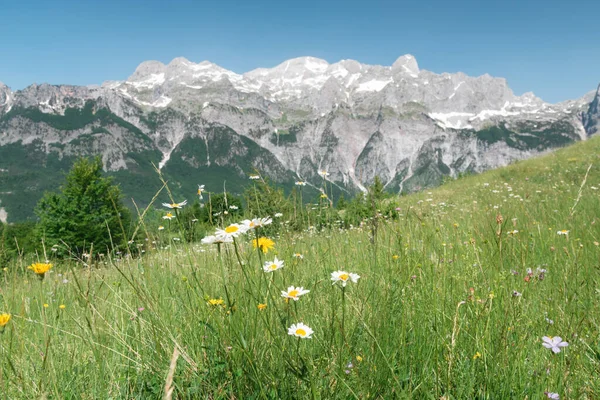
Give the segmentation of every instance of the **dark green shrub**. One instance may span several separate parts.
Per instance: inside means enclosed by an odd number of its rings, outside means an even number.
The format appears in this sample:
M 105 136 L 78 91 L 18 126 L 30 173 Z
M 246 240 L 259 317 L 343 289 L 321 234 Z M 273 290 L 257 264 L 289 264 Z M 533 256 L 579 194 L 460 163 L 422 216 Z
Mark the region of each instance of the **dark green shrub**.
M 94 252 L 104 252 L 126 247 L 127 238 L 126 231 L 129 227 L 131 219 L 129 210 L 123 205 L 121 192 L 118 186 L 113 185 L 111 178 L 103 176 L 100 157 L 93 159 L 81 158 L 74 165 L 66 177 L 66 182 L 59 193 L 46 193 L 39 202 L 35 211 L 40 220 L 39 225 L 40 232 L 47 246 L 61 246 L 63 242 L 76 254 L 89 251 L 93 244 Z

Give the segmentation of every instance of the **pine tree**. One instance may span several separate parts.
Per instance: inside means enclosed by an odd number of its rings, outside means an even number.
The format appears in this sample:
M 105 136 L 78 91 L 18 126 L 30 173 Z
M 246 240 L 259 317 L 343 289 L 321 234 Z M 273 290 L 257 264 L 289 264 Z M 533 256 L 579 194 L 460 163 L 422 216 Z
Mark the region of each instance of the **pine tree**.
M 89 251 L 93 243 L 94 252 L 101 253 L 125 247 L 127 240 L 125 229 L 129 227 L 131 216 L 129 210 L 122 204 L 122 195 L 119 187 L 113 184 L 111 178 L 103 176 L 101 159 L 97 157 L 93 159 L 81 158 L 75 163 L 66 177 L 66 183 L 61 188 L 59 193 L 46 193 L 39 202 L 35 211 L 40 220 L 39 226 L 40 232 L 45 241 L 46 246 L 60 245 L 64 242 L 69 246 L 71 251 L 80 254 L 85 251 Z

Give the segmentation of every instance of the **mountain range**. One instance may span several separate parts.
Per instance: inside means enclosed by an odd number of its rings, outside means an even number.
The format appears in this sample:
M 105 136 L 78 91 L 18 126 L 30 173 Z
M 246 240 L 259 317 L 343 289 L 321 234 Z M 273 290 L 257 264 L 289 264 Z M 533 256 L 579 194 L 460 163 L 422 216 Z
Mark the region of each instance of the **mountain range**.
M 35 84 L 15 92 L 0 82 L 0 220 L 12 222 L 32 218 L 35 204 L 45 190 L 56 190 L 69 167 L 78 156 L 101 155 L 105 170 L 120 184 L 130 204 L 133 198 L 138 206 L 146 205 L 161 185 L 154 167 L 159 169 L 177 196 L 190 197 L 198 184 L 205 184 L 210 191 L 242 192 L 250 174 L 258 173 L 290 189 L 298 179 L 307 182 L 314 192 L 324 179 L 319 171 L 327 171 L 326 181 L 339 193 L 352 194 L 365 189 L 378 176 L 388 190 L 397 193 L 413 191 L 439 184 L 444 178 L 499 167 L 597 134 L 600 124 L 600 87 L 578 99 L 550 105 L 530 93 L 516 96 L 503 79 L 486 75 L 473 78 L 462 73 L 435 73 L 420 69 L 414 56 L 404 54 L 390 66 L 366 65 L 350 59 L 331 64 L 318 58 L 304 57 L 288 60 L 273 68 L 260 68 L 240 75 L 209 62 L 194 63 L 178 57 L 166 65 L 157 61 L 144 61 L 126 81 L 108 81 L 98 86 Z

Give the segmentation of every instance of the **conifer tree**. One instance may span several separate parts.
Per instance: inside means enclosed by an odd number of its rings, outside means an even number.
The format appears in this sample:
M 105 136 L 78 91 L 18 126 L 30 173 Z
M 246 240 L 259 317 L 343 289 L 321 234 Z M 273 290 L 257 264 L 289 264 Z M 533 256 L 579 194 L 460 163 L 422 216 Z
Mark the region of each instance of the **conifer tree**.
M 94 252 L 102 253 L 126 246 L 127 239 L 125 231 L 129 226 L 131 219 L 129 210 L 123 205 L 121 192 L 119 187 L 113 184 L 111 178 L 103 176 L 101 159 L 97 157 L 93 159 L 82 158 L 76 161 L 66 178 L 66 182 L 60 189 L 59 193 L 46 193 L 39 202 L 35 211 L 40 220 L 39 226 L 40 232 L 45 241 L 46 246 L 61 245 L 64 241 L 74 253 L 81 253 L 90 249 L 93 243 Z

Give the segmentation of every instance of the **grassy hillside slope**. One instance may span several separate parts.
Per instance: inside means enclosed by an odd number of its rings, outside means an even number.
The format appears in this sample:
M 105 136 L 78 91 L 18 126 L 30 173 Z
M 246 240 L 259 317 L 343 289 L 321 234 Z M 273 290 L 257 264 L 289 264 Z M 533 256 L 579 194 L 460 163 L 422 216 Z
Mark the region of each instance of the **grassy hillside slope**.
M 251 246 L 252 233 L 222 247 L 169 241 L 167 230 L 154 232 L 142 246 L 148 250 L 141 258 L 104 259 L 98 264 L 58 262 L 42 282 L 28 269 L 26 259 L 1 271 L 0 311 L 13 314 L 0 337 L 0 388 L 10 398 L 162 398 L 165 389 L 173 388 L 173 398 L 362 399 L 420 398 L 427 399 L 543 399 L 555 392 L 562 398 L 600 398 L 600 307 L 600 220 L 600 138 L 594 138 L 548 155 L 475 176 L 455 180 L 438 189 L 399 198 L 398 214 L 388 219 L 376 216 L 349 230 L 318 232 L 310 229 L 299 236 L 284 232 L 272 238 L 276 246 L 264 255 Z M 332 285 L 331 273 L 340 269 L 361 276 L 343 288 L 339 282 Z M 301 321 L 314 330 L 311 340 L 288 335 L 288 328 Z M 280 293 L 292 285 L 311 290 L 297 300 L 284 301 Z M 543 346 L 543 337 L 558 337 L 569 344 L 557 353 Z M 284 261 L 284 267 L 266 274 L 261 266 L 275 257 Z M 292 217 L 285 215 L 274 224 Z

